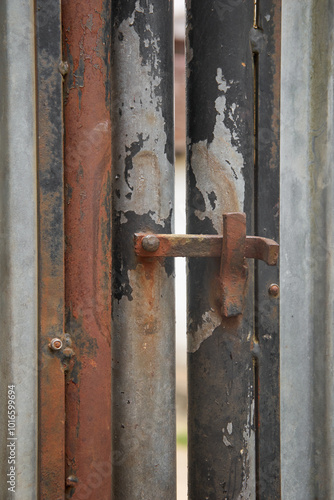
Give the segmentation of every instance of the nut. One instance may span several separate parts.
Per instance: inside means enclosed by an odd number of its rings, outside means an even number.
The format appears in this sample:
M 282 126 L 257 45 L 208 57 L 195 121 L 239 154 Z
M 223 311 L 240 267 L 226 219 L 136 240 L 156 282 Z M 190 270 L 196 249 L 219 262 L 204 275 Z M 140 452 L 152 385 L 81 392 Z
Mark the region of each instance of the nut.
M 280 288 L 279 290 L 279 285 L 275 284 L 271 284 L 268 290 L 269 295 L 271 295 L 273 297 L 277 297 L 279 294 Z
M 142 248 L 147 251 L 149 252 L 153 252 L 157 251 L 160 245 L 160 242 L 157 236 L 153 235 L 148 235 L 144 237 L 142 241 Z
M 49 346 L 50 349 L 54 351 L 59 351 L 62 347 L 62 341 L 58 338 L 53 338 L 50 343 Z

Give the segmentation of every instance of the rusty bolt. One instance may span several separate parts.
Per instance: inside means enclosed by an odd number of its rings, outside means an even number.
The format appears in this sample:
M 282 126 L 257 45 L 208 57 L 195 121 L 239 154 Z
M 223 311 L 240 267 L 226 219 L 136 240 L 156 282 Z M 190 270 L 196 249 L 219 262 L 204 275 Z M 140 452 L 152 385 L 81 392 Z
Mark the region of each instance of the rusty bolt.
M 68 63 L 63 61 L 59 64 L 59 65 L 58 69 L 62 76 L 64 76 L 68 73 L 69 67 Z
M 62 347 L 62 341 L 58 338 L 53 338 L 50 343 L 49 346 L 50 349 L 54 351 L 57 351 L 61 349 Z
M 76 477 L 72 475 L 71 475 L 66 478 L 66 486 L 76 486 L 78 482 L 78 481 L 77 477 Z
M 271 295 L 273 297 L 277 297 L 279 294 L 279 286 L 276 284 L 271 284 L 268 290 L 270 296 Z
M 147 235 L 149 236 L 145 236 L 142 241 L 142 245 L 143 249 L 149 252 L 153 252 L 157 251 L 160 245 L 160 242 L 158 238 L 154 235 Z
M 74 351 L 69 347 L 66 347 L 63 351 L 63 355 L 66 357 L 70 358 L 74 355 Z

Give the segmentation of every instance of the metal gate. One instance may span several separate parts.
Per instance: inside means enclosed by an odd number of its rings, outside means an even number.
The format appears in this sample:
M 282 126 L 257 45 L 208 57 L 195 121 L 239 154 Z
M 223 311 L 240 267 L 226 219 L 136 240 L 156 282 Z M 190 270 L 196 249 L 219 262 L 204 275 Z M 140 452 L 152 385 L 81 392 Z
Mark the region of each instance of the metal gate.
M 317 397 L 317 411 L 304 404 L 308 416 L 319 417 L 326 431 L 325 437 L 314 429 L 310 442 L 320 439 L 327 461 L 317 458 L 311 463 L 287 459 L 290 438 L 298 451 L 300 440 L 294 439 L 296 420 L 287 409 L 295 362 L 291 328 L 286 313 L 291 314 L 288 287 L 283 305 L 282 373 L 284 429 L 280 434 L 280 370 L 278 241 L 279 237 L 279 185 L 289 192 L 287 146 L 280 147 L 280 116 L 288 130 L 286 104 L 280 115 L 281 0 L 187 0 L 186 44 L 187 110 L 187 235 L 174 235 L 174 145 L 173 2 L 168 0 L 8 0 L 1 3 L 4 78 L 1 99 L 3 121 L 1 179 L 1 223 L 1 279 L 5 292 L 1 301 L 2 353 L 1 419 L 8 423 L 1 432 L 1 498 L 29 499 L 175 500 L 176 494 L 174 258 L 186 255 L 188 278 L 188 496 L 191 500 L 331 498 L 331 446 L 330 397 Z M 283 11 L 283 31 L 286 35 L 286 90 L 292 81 L 293 22 L 328 19 L 321 44 L 330 37 L 333 9 L 309 0 L 307 9 L 292 2 Z M 314 289 L 321 295 L 324 289 L 316 284 L 328 273 L 330 242 L 328 225 L 322 229 L 307 225 L 325 244 L 323 268 L 314 269 Z M 285 216 L 281 234 L 290 253 L 283 253 L 283 283 L 289 283 L 290 255 L 295 252 Z M 325 381 L 329 386 L 331 367 L 325 346 L 314 359 L 325 366 L 314 387 L 314 396 Z M 321 190 L 314 195 L 314 213 L 322 213 L 322 194 Z M 324 332 L 323 346 L 330 345 L 330 326 L 319 319 Z M 316 186 L 331 170 L 324 168 L 312 178 Z M 330 125 L 314 121 L 316 127 L 330 134 Z M 332 101 L 329 91 L 321 117 Z M 287 207 L 292 200 L 283 195 Z

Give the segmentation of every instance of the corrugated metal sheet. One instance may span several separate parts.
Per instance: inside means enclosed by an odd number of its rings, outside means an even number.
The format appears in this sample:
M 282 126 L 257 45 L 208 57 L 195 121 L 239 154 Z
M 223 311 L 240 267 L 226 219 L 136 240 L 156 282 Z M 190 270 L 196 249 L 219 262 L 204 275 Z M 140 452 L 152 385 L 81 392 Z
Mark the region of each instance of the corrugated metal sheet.
M 334 212 L 333 183 L 333 47 L 334 3 L 326 0 L 308 0 L 301 2 L 284 0 L 283 5 L 282 57 L 281 174 L 281 420 L 282 498 L 289 500 L 329 499 L 334 497 L 333 482 L 333 440 L 334 436 L 333 417 L 333 327 L 333 216 Z
M 3 0 L 0 5 L 1 33 L 1 43 L 0 60 L 1 64 L 0 97 L 1 120 L 0 145 L 0 275 L 1 290 L 0 311 L 0 336 L 1 340 L 0 359 L 1 380 L 0 391 L 0 498 L 6 499 L 13 494 L 8 491 L 7 474 L 10 465 L 15 465 L 16 480 L 15 497 L 23 500 L 36 499 L 37 495 L 37 228 L 35 92 L 35 61 L 33 1 Z M 10 437 L 8 433 L 7 386 L 15 383 L 16 405 L 15 452 L 15 464 L 8 464 Z

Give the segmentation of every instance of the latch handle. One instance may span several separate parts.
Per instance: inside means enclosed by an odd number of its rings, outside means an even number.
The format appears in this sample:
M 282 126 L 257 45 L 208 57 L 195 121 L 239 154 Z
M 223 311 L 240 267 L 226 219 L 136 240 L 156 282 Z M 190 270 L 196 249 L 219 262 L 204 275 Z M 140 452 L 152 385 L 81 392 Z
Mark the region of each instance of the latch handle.
M 226 317 L 233 317 L 242 313 L 245 288 L 247 277 L 247 269 L 246 258 L 262 260 L 271 266 L 277 265 L 279 251 L 279 244 L 273 240 L 266 238 L 254 236 L 246 236 L 246 215 L 242 213 L 229 213 L 223 215 L 223 235 L 192 235 L 158 234 L 136 233 L 134 237 L 136 256 L 151 258 L 180 257 L 221 257 L 220 278 L 222 289 L 222 314 Z

